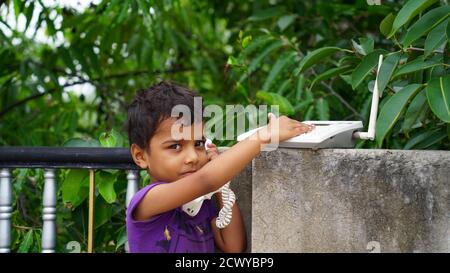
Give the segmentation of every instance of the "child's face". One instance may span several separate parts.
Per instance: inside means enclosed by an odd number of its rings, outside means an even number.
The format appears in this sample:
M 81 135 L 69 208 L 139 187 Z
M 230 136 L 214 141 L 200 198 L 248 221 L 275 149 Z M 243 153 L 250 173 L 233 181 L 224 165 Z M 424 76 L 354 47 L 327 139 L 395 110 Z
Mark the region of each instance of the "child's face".
M 175 140 L 171 134 L 171 129 L 176 120 L 175 118 L 168 118 L 161 122 L 153 137 L 151 138 L 148 150 L 144 152 L 143 159 L 145 164 L 140 166 L 147 169 L 151 175 L 153 181 L 159 181 L 171 182 L 188 175 L 190 171 L 197 171 L 208 162 L 208 159 L 204 145 L 206 140 L 194 140 L 194 124 L 183 128 L 186 132 L 190 132 L 190 136 L 180 140 Z M 203 124 L 197 124 L 201 128 L 203 133 Z

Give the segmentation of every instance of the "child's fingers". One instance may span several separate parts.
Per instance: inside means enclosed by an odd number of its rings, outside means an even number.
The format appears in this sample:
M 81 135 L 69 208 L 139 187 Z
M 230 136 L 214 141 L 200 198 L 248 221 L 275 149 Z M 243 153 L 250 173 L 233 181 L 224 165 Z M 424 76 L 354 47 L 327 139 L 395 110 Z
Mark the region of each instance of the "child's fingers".
M 206 150 L 208 154 L 211 153 L 218 153 L 218 149 L 215 147 L 211 148 L 210 148 Z
M 295 131 L 296 129 L 300 134 L 309 132 L 313 130 L 313 128 L 309 126 L 305 125 L 302 125 L 295 127 Z
M 219 156 L 219 153 L 215 151 L 210 151 L 212 152 L 208 152 L 207 155 L 209 161 L 212 160 L 218 156 Z
M 218 149 L 215 144 L 211 143 L 208 143 L 207 145 L 208 149 L 206 151 L 207 155 L 209 160 L 213 159 L 219 155 L 219 153 Z
M 218 155 L 219 153 L 220 152 L 216 149 L 210 149 L 207 151 L 207 155 L 210 156 Z
M 216 145 L 212 143 L 208 143 L 207 146 L 209 148 L 216 148 Z
M 307 124 L 299 122 L 298 122 L 295 127 L 299 127 L 307 129 L 309 131 L 313 130 L 315 127 L 315 125 L 311 124 Z

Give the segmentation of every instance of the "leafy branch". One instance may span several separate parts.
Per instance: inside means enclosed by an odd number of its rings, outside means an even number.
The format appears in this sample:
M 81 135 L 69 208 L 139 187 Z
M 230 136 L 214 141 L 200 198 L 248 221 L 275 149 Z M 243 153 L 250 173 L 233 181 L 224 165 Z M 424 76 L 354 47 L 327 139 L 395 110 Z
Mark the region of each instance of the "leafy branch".
M 62 89 L 73 86 L 86 83 L 90 83 L 94 85 L 101 85 L 104 80 L 118 79 L 126 77 L 136 76 L 143 75 L 151 73 L 152 74 L 170 74 L 191 71 L 193 69 L 187 68 L 182 68 L 178 69 L 174 69 L 163 71 L 155 71 L 143 70 L 119 73 L 105 76 L 106 77 L 91 79 L 85 79 L 78 75 L 70 75 L 73 77 L 78 77 L 82 79 L 74 82 L 67 83 L 63 85 L 53 88 L 49 89 L 44 92 L 32 95 L 16 102 L 11 105 L 6 107 L 0 111 L 0 117 L 4 115 L 9 112 L 15 108 L 27 103 L 28 102 Z M 58 71 L 63 71 L 62 69 Z

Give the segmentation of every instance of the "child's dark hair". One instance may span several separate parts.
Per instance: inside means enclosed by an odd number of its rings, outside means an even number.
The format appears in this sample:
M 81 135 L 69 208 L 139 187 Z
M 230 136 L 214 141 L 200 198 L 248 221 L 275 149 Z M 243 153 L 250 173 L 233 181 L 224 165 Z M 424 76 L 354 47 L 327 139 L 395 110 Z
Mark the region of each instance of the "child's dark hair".
M 142 149 L 147 149 L 151 138 L 152 138 L 160 123 L 167 118 L 171 117 L 172 108 L 177 105 L 185 105 L 190 109 L 191 117 L 191 123 L 194 123 L 194 98 L 199 96 L 193 91 L 169 81 L 163 81 L 155 85 L 154 85 L 147 89 L 138 91 L 133 101 L 128 107 L 128 118 L 126 124 L 130 145 L 134 143 L 138 145 Z M 203 112 L 203 105 L 201 110 Z

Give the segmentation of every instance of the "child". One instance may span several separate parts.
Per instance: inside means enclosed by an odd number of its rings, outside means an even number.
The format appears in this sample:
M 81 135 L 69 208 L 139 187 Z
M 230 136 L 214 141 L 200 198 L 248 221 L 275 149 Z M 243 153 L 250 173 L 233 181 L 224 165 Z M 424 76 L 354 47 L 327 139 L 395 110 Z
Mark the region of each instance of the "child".
M 192 124 L 182 126 L 184 131 L 190 133 L 191 137 L 174 140 L 170 130 L 178 118 L 170 116 L 174 105 L 186 105 L 194 114 L 194 92 L 169 82 L 162 82 L 138 93 L 129 108 L 127 124 L 132 156 L 135 163 L 150 174 L 153 182 L 136 193 L 128 207 L 126 221 L 130 252 L 214 252 L 216 247 L 224 252 L 243 252 L 246 248 L 245 228 L 237 203 L 232 206 L 232 218 L 230 224 L 223 229 L 217 228 L 215 222 L 217 215 L 217 209 L 211 200 L 205 200 L 197 216 L 191 217 L 180 208 L 183 204 L 220 188 L 238 174 L 260 153 L 261 145 L 267 144 L 276 139 L 282 141 L 311 130 L 310 126 L 283 116 L 279 118 L 269 114 L 269 124 L 250 137 L 238 143 L 220 155 L 214 144 L 210 144 L 207 152 L 204 147 L 205 139 L 197 140 L 193 137 L 194 126 L 204 126 L 203 122 L 192 119 Z M 278 130 L 272 130 L 274 124 L 278 124 Z M 221 199 L 220 194 L 215 195 L 220 204 Z

